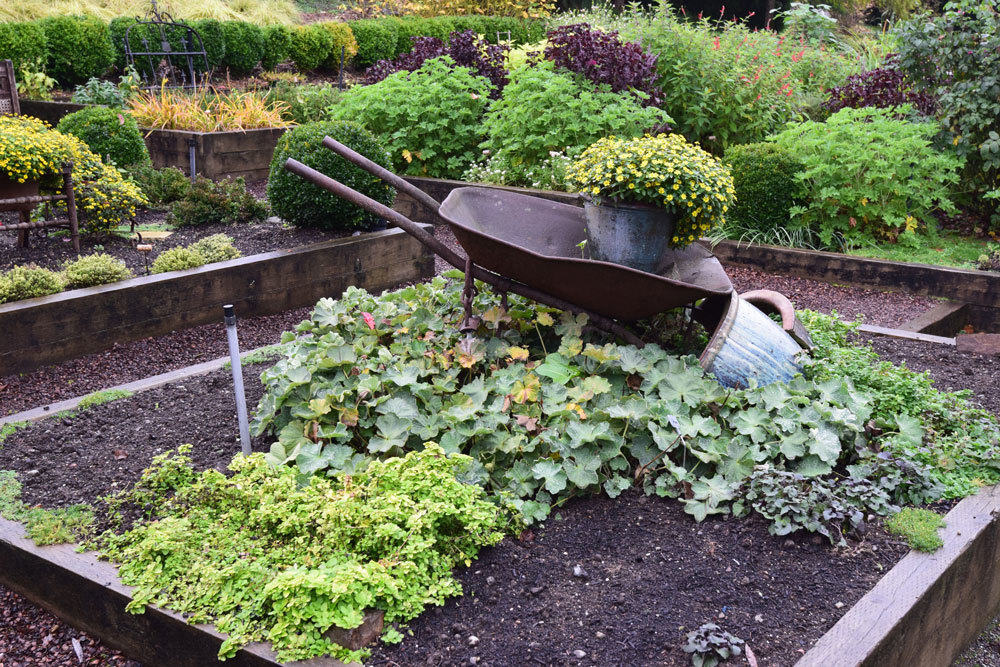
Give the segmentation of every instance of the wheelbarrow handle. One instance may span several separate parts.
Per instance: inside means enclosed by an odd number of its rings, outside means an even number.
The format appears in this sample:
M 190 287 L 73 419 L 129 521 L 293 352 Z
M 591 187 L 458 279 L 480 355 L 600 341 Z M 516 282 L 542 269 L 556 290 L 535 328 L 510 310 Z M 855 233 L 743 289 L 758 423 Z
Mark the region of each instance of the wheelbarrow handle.
M 407 194 L 425 207 L 436 216 L 439 216 L 440 203 L 418 188 L 401 177 L 372 161 L 345 145 L 326 135 L 323 141 L 323 145 L 347 160 L 393 186 L 398 190 Z
M 453 266 L 463 271 L 469 270 L 474 278 L 485 282 L 502 292 L 511 292 L 561 310 L 587 314 L 594 325 L 638 347 L 642 347 L 643 343 L 636 335 L 615 321 L 572 304 L 474 265 L 404 215 L 344 185 L 324 174 L 289 157 L 284 164 L 285 169 L 324 189 L 359 206 L 399 227 L 414 237 Z

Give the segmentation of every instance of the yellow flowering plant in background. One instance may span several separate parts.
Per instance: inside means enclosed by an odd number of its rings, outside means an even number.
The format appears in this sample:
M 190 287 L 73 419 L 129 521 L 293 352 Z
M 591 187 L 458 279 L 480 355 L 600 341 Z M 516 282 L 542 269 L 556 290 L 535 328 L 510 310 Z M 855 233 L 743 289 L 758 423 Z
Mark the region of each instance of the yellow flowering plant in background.
M 647 135 L 637 138 L 606 137 L 589 146 L 571 166 L 567 174 L 567 183 L 599 204 L 603 201 L 622 204 L 636 203 L 662 207 L 677 214 L 676 226 L 671 241 L 672 247 L 684 247 L 724 223 L 725 215 L 736 200 L 733 179 L 728 167 L 710 154 L 678 134 L 660 134 L 655 136 Z
M 0 172 L 16 182 L 38 181 L 43 191 L 60 189 L 61 185 L 61 170 L 64 162 L 73 162 L 72 172 L 78 213 L 85 231 L 92 233 L 106 233 L 135 215 L 137 207 L 147 204 L 146 198 L 135 184 L 123 178 L 118 169 L 106 164 L 80 140 L 74 136 L 58 132 L 42 121 L 28 116 L 0 116 Z

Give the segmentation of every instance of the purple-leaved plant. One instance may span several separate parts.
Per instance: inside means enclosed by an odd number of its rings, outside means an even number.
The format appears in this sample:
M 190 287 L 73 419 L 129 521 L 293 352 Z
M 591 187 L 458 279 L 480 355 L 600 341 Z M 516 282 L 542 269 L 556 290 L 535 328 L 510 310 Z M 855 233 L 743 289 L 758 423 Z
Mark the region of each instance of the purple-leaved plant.
M 380 60 L 365 72 L 365 82 L 371 84 L 382 80 L 394 73 L 401 71 L 414 71 L 420 68 L 426 60 L 446 55 L 450 56 L 457 66 L 467 67 L 477 74 L 489 80 L 493 87 L 490 97 L 497 98 L 508 82 L 508 72 L 506 68 L 506 56 L 509 46 L 505 45 L 491 44 L 480 38 L 471 30 L 451 33 L 447 43 L 435 37 L 412 37 L 413 47 L 409 53 L 402 54 L 394 60 Z
M 587 22 L 559 27 L 546 33 L 548 43 L 543 56 L 561 68 L 578 73 L 597 84 L 606 84 L 615 92 L 634 90 L 644 93 L 648 96 L 643 103 L 649 106 L 658 106 L 662 97 L 656 66 L 658 56 L 645 50 L 640 44 L 621 40 L 617 31 L 607 32 L 592 28 Z
M 829 90 L 830 96 L 823 106 L 829 113 L 834 113 L 846 107 L 855 108 L 869 107 L 888 108 L 908 104 L 924 116 L 933 116 L 936 108 L 936 102 L 933 96 L 912 87 L 899 65 L 899 56 L 893 54 L 878 68 L 850 76 L 844 84 Z

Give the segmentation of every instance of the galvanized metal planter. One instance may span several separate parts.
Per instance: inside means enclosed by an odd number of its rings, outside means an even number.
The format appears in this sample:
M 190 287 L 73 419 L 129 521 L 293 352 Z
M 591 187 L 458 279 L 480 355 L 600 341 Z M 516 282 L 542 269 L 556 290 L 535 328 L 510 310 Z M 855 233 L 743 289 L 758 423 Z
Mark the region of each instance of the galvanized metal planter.
M 731 296 L 727 308 L 699 360 L 705 371 L 714 374 L 719 383 L 727 387 L 746 388 L 753 382 L 760 386 L 776 382 L 786 382 L 802 369 L 796 358 L 803 348 L 784 329 L 752 304 L 734 293 Z
M 663 208 L 640 204 L 603 202 L 598 204 L 588 200 L 584 204 L 587 238 L 587 248 L 592 259 L 620 264 L 646 272 L 655 273 L 674 233 L 676 226 L 676 214 Z

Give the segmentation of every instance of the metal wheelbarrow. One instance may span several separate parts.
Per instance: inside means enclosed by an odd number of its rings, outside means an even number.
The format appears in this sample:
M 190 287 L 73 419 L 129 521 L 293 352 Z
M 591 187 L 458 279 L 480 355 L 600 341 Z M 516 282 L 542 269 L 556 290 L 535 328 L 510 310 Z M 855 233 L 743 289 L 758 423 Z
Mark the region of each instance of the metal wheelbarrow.
M 413 198 L 449 226 L 468 256 L 462 257 L 412 220 L 294 159 L 287 159 L 285 168 L 322 188 L 356 204 L 406 231 L 450 264 L 466 273 L 465 318 L 459 329 L 473 332 L 479 323 L 471 311 L 474 278 L 486 282 L 503 295 L 510 292 L 559 309 L 587 315 L 592 325 L 641 348 L 643 341 L 623 324 L 701 301 L 701 306 L 693 309 L 693 316 L 715 334 L 700 359 L 702 366 L 726 386 L 747 386 L 752 379 L 759 384 L 790 378 L 799 369 L 794 357 L 801 349 L 800 344 L 750 302 L 782 314 L 784 329 L 794 330 L 796 321 L 791 303 L 777 292 L 758 292 L 738 297 L 719 260 L 698 244 L 666 253 L 654 274 L 622 265 L 585 258 L 580 244 L 587 239 L 583 208 L 529 195 L 483 187 L 459 187 L 440 204 L 417 187 L 328 136 L 322 143 L 334 152 Z

